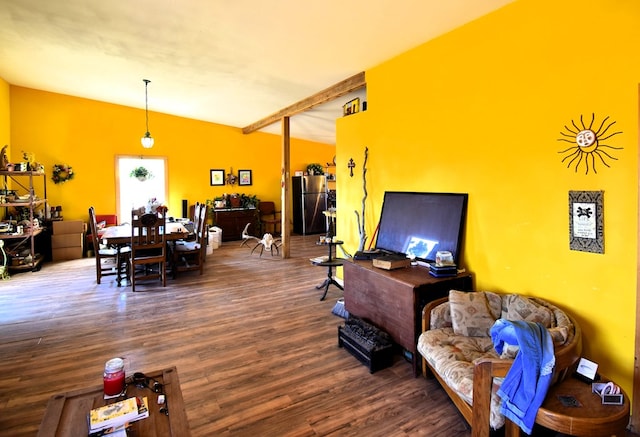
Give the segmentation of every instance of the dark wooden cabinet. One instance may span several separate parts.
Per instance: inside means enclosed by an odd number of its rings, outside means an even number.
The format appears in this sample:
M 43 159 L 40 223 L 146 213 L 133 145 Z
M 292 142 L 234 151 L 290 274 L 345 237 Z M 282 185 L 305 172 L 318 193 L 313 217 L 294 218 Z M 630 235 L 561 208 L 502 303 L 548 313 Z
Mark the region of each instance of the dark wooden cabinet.
M 244 228 L 249 223 L 248 233 L 254 236 L 258 236 L 259 226 L 257 209 L 240 209 L 233 208 L 229 209 L 214 209 L 215 226 L 222 228 L 222 241 L 228 241 L 241 240 Z
M 470 291 L 474 288 L 471 273 L 462 273 L 455 277 L 437 278 L 430 275 L 426 267 L 414 266 L 393 270 L 385 270 L 373 267 L 372 261 L 366 261 L 352 261 L 344 263 L 344 297 L 346 310 L 353 315 L 369 321 L 390 334 L 394 341 L 411 355 L 414 372 L 418 373 L 417 339 L 421 332 L 421 312 L 426 303 L 441 297 L 447 296 L 451 289 Z

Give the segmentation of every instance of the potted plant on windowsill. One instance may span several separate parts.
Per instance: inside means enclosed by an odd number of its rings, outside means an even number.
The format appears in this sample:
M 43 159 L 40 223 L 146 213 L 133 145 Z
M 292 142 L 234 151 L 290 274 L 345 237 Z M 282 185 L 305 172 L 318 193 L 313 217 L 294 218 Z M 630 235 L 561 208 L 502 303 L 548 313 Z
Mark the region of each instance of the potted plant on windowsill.
M 152 175 L 150 171 L 144 167 L 142 166 L 138 166 L 140 167 L 135 168 L 131 171 L 130 176 L 136 178 L 141 181 L 145 181 L 150 178 L 152 177 Z

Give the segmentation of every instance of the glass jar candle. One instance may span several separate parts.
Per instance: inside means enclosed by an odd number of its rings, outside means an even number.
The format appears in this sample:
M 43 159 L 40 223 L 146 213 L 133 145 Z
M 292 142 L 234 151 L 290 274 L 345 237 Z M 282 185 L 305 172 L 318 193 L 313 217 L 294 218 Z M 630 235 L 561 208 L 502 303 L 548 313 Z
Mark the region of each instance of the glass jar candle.
M 106 362 L 103 376 L 104 388 L 104 395 L 111 396 L 117 395 L 123 392 L 125 387 L 125 381 L 124 360 L 121 358 L 114 358 Z

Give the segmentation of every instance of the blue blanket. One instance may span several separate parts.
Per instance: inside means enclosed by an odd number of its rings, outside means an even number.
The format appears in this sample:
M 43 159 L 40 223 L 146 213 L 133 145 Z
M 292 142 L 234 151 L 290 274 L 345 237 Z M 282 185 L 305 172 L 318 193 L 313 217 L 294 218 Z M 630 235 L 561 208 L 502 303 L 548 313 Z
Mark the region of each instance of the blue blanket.
M 490 333 L 495 348 L 498 354 L 502 353 L 505 343 L 511 345 L 519 345 L 519 350 L 512 365 L 497 394 L 502 398 L 501 413 L 515 423 L 527 434 L 531 434 L 537 412 L 545 398 L 552 379 L 555 362 L 554 348 L 552 339 L 546 328 L 540 324 L 522 321 L 510 321 L 503 319 L 498 319 L 492 327 Z

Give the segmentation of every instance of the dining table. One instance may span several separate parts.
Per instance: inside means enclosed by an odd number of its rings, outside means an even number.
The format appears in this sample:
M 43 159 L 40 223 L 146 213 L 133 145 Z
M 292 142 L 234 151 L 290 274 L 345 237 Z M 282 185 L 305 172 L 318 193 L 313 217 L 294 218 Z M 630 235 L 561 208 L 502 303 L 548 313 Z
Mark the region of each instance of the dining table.
M 132 229 L 130 223 L 124 223 L 117 226 L 112 226 L 105 228 L 101 236 L 102 243 L 107 246 L 117 248 L 117 255 L 116 259 L 117 271 L 117 286 L 120 286 L 123 279 L 127 282 L 129 278 L 123 278 L 121 270 L 122 261 L 121 256 L 122 248 L 131 245 Z M 189 236 L 189 232 L 185 226 L 179 222 L 168 222 L 165 226 L 165 239 L 167 242 L 174 243 L 178 240 L 184 239 Z

